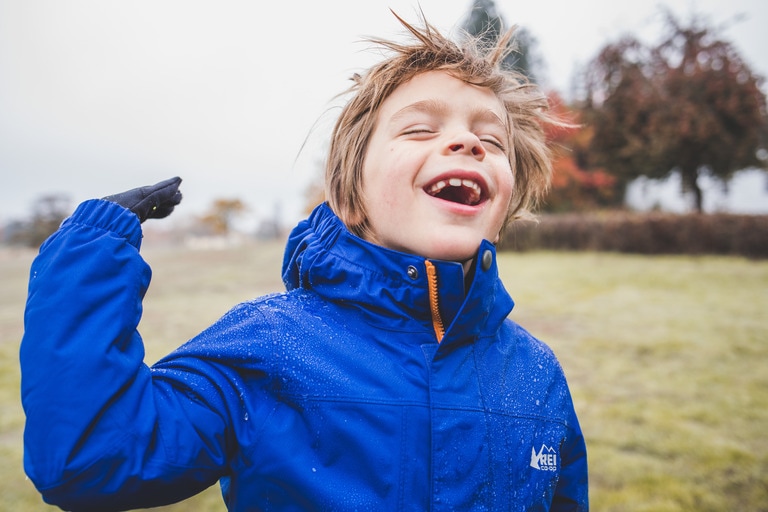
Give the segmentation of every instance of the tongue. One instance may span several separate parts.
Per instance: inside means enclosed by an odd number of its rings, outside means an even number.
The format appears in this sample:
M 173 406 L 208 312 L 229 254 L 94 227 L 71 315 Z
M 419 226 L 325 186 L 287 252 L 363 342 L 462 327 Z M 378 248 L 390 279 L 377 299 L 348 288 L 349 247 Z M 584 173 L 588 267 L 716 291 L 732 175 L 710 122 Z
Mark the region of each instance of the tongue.
M 471 188 L 462 186 L 458 187 L 451 186 L 447 186 L 435 196 L 441 199 L 466 205 L 474 205 L 478 203 L 480 198 L 478 196 Z

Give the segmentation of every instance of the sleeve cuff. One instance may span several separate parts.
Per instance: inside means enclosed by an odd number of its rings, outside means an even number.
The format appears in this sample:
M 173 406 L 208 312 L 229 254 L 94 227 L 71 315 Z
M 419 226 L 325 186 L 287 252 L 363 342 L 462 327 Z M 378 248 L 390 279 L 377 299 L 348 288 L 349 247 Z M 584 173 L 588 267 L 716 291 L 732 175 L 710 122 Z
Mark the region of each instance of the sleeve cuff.
M 142 238 L 141 225 L 137 215 L 122 206 L 110 201 L 99 199 L 91 199 L 80 204 L 72 215 L 62 223 L 62 228 L 70 224 L 86 225 L 112 232 L 125 239 L 139 250 Z

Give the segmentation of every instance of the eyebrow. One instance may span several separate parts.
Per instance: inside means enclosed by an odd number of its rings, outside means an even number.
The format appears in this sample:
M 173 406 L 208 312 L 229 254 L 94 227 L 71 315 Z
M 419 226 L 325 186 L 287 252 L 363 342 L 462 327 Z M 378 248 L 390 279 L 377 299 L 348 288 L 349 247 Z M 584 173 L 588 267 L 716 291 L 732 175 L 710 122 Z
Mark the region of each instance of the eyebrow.
M 432 99 L 426 99 L 406 106 L 393 114 L 390 120 L 395 121 L 412 113 L 422 113 L 440 115 L 448 113 L 450 109 L 448 103 Z M 498 125 L 506 131 L 507 129 L 507 123 L 495 112 L 491 109 L 476 107 L 471 112 L 471 118 L 473 119 Z

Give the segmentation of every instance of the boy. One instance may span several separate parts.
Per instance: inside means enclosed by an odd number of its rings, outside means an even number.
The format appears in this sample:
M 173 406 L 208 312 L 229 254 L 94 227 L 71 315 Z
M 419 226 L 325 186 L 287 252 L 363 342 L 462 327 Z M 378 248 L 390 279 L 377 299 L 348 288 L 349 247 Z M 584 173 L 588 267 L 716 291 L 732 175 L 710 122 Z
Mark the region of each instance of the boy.
M 293 230 L 286 247 L 282 274 L 288 291 L 238 305 L 215 324 L 150 368 L 143 364 L 143 344 L 136 328 L 151 272 L 139 255 L 142 220 L 168 215 L 181 198 L 178 179 L 84 203 L 43 246 L 32 268 L 21 353 L 23 402 L 26 412 L 25 469 L 47 502 L 72 510 L 118 510 L 160 505 L 184 499 L 219 481 L 229 510 L 588 510 L 586 451 L 565 379 L 552 351 L 507 318 L 514 304 L 498 279 L 494 246 L 510 217 L 522 215 L 547 186 L 549 164 L 539 123 L 545 121 L 545 100 L 535 88 L 499 68 L 507 38 L 493 52 L 481 53 L 452 43 L 427 24 L 420 30 L 400 20 L 416 39 L 412 45 L 378 41 L 394 54 L 359 78 L 334 130 L 326 174 L 328 200 Z

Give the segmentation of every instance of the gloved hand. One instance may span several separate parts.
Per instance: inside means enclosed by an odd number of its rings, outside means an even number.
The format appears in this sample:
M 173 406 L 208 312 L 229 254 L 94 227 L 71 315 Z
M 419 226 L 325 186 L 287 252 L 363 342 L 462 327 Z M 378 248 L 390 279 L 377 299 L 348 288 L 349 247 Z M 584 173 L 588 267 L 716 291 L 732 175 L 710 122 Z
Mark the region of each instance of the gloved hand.
M 102 199 L 116 203 L 128 209 L 138 216 L 140 223 L 150 218 L 163 218 L 170 215 L 176 205 L 180 203 L 182 195 L 178 188 L 182 180 L 179 176 L 160 182 L 154 185 L 137 188 L 124 192 L 104 197 Z

